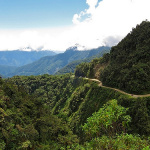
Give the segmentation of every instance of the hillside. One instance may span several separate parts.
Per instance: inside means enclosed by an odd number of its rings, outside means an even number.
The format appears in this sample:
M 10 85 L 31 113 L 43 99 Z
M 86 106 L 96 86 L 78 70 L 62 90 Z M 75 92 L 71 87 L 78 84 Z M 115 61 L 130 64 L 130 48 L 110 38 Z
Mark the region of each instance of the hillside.
M 117 88 L 134 94 L 143 94 L 150 93 L 150 75 L 149 77 L 150 71 L 150 38 L 150 22 L 146 21 L 144 21 L 129 33 L 118 45 L 111 48 L 110 52 L 111 53 L 106 55 L 101 59 L 93 61 L 89 64 L 83 64 L 76 69 L 76 75 L 79 76 L 84 76 L 97 78 L 101 80 L 104 86 L 105 85 L 111 87 Z
M 14 71 L 17 67 L 13 66 L 0 65 L 0 74 L 2 74 L 2 76 L 6 76 L 7 78 L 7 74 L 8 74 Z
M 89 62 L 95 58 L 97 58 L 102 57 L 105 53 L 109 53 L 111 51 L 109 50 L 111 49 L 107 48 L 103 50 L 99 53 L 98 54 L 88 58 L 81 60 L 77 60 L 72 62 L 68 64 L 57 72 L 54 74 L 58 75 L 60 74 L 71 73 L 69 72 L 74 73 L 76 66 L 84 62 Z
M 18 68 L 12 73 L 7 76 L 22 75 L 32 75 L 49 74 L 54 74 L 59 70 L 65 66 L 69 63 L 73 61 L 78 60 L 85 59 L 93 56 L 96 55 L 102 51 L 107 49 L 110 47 L 101 47 L 97 49 L 82 51 L 78 51 L 76 47 L 66 50 L 66 52 L 59 54 L 58 54 L 54 56 L 48 56 L 44 57 L 39 60 L 32 63 Z
M 57 53 L 55 53 L 52 51 L 34 51 L 36 50 L 28 51 L 14 50 L 12 51 L 0 51 L 0 65 L 10 66 L 14 66 L 17 67 L 25 65 L 33 62 L 41 58 L 41 57 L 48 56 L 52 56 L 56 54 Z
M 5 150 L 62 150 L 128 150 L 150 150 L 150 95 L 141 95 L 141 93 L 148 93 L 149 75 L 149 50 L 150 22 L 142 22 L 116 46 L 112 48 L 110 53 L 105 54 L 100 58 L 95 58 L 90 62 L 84 62 L 78 65 L 75 70 L 75 76 L 71 73 L 60 75 L 51 75 L 47 74 L 34 76 L 16 76 L 4 79 L 0 78 L 0 149 Z M 41 58 L 43 62 L 47 59 L 47 66 L 49 63 L 50 58 L 54 60 L 62 61 L 60 58 L 67 56 L 66 62 L 71 61 L 71 62 L 78 57 L 81 59 L 89 56 L 89 58 L 97 54 L 97 50 L 91 51 L 78 51 L 75 49 L 71 50 L 67 50 L 64 54 L 59 54 L 55 56 Z M 128 91 L 128 87 L 123 89 L 123 91 L 118 90 L 120 84 L 126 84 L 130 87 L 129 92 L 132 91 L 132 86 L 135 85 L 136 93 L 140 92 L 140 96 L 129 94 L 124 91 Z M 96 78 L 102 80 L 103 84 L 98 80 L 94 79 Z M 128 84 L 132 81 L 132 85 Z M 138 88 L 140 84 L 142 88 Z
M 76 78 L 68 74 L 61 76 L 44 75 L 36 76 L 17 76 L 5 80 L 3 84 L 1 92 L 4 91 L 7 98 L 9 97 L 10 102 L 4 103 L 5 97 L 4 95 L 2 108 L 4 109 L 3 116 L 6 115 L 1 140 L 8 138 L 6 145 L 9 149 L 15 146 L 17 147 L 25 145 L 29 148 L 29 144 L 32 148 L 39 149 L 48 149 L 57 150 L 61 147 L 68 150 L 84 149 L 82 150 L 98 149 L 102 150 L 109 145 L 113 149 L 119 150 L 123 143 L 124 145 L 124 149 L 142 149 L 146 147 L 150 144 L 146 137 L 150 135 L 150 120 L 149 113 L 150 97 L 133 98 L 133 97 L 114 90 L 98 86 L 97 82 L 96 82 L 82 78 Z M 6 113 L 11 120 L 12 124 L 8 123 Z M 9 124 L 9 132 L 5 125 Z M 26 137 L 19 138 L 23 133 Z M 125 126 L 126 122 L 130 123 L 126 126 Z M 13 124 L 18 124 L 15 126 L 11 125 Z M 14 140 L 9 140 L 13 137 Z M 7 138 L 6 133 L 9 135 Z M 100 130 L 101 128 L 106 130 Z
M 34 149 L 38 150 L 51 149 L 55 150 L 61 147 L 69 144 L 78 143 L 78 138 L 73 133 L 69 127 L 66 122 L 56 116 L 52 115 L 50 110 L 50 106 L 46 107 L 46 102 L 44 99 L 38 98 L 36 94 L 32 95 L 28 95 L 27 87 L 12 83 L 14 81 L 8 81 L 0 79 L 0 150 L 11 150 L 15 149 L 18 150 L 20 149 L 25 150 L 30 149 L 28 150 Z M 54 78 L 54 79 L 50 77 L 45 80 L 48 84 L 48 80 L 51 79 L 50 82 L 65 81 L 66 77 L 60 78 Z M 31 76 L 29 79 L 33 85 L 32 79 L 35 80 Z M 31 84 L 30 86 L 32 90 L 34 90 Z M 52 144 L 46 144 L 47 142 Z M 44 94 L 42 97 L 44 98 Z
M 102 82 L 106 85 L 107 85 L 128 91 L 132 93 L 148 93 L 150 90 L 150 75 L 149 77 L 150 71 L 150 22 L 146 22 L 144 21 L 129 33 L 117 46 L 112 48 L 110 54 L 110 63 L 105 69 L 101 77 Z

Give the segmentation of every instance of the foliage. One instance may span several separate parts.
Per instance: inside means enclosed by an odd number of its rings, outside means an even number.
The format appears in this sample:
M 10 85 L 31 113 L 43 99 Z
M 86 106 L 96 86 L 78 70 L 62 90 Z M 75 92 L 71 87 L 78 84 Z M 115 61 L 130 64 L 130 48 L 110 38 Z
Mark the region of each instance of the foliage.
M 14 76 L 13 78 L 7 79 L 5 80 L 8 82 L 14 82 L 19 88 L 19 86 L 23 86 L 30 95 L 33 95 L 37 97 L 37 99 L 42 100 L 42 103 L 44 103 L 51 108 L 53 108 L 59 100 L 63 101 L 70 96 L 73 90 L 77 86 L 79 81 L 75 80 L 71 77 L 71 74 L 67 74 L 63 76 L 54 76 L 48 75 L 44 74 L 46 75 L 34 76 Z
M 101 50 L 102 49 L 102 51 L 101 51 L 97 54 L 92 56 L 93 57 L 89 57 L 85 59 L 79 60 L 74 61 L 70 63 L 63 68 L 59 70 L 59 71 L 54 74 L 58 75 L 67 73 L 71 73 L 69 72 L 73 73 L 74 73 L 74 72 L 76 68 L 76 66 L 77 66 L 82 63 L 89 62 L 95 58 L 97 58 L 101 57 L 110 51 L 109 47 L 104 47 L 104 50 L 102 46 Z
M 143 21 L 143 22 L 130 32 L 118 45 L 111 48 L 110 53 L 111 54 L 105 54 L 102 59 L 95 59 L 89 63 L 83 63 L 77 66 L 75 70 L 75 74 L 78 78 L 80 76 L 92 78 L 96 78 L 101 80 L 103 84 L 107 86 L 116 88 L 121 89 L 130 93 L 139 94 L 144 94 L 149 93 L 150 89 L 150 53 L 149 49 L 150 37 L 150 22 L 146 21 Z
M 133 150 L 148 150 L 150 149 L 149 144 L 150 146 L 150 139 L 143 139 L 139 136 L 137 136 L 130 134 L 120 134 L 122 135 L 117 135 L 114 137 L 108 137 L 104 135 L 104 136 L 96 138 L 93 139 L 89 142 L 84 143 L 84 145 L 74 145 L 67 149 L 68 150 L 121 150 L 128 150 L 126 149 Z
M 83 78 L 77 78 L 70 74 L 65 74 L 67 75 L 59 76 L 44 75 L 38 76 L 16 76 L 12 78 L 4 80 L 6 81 L 15 83 L 17 87 L 24 87 L 23 89 L 29 94 L 34 96 L 37 100 L 37 105 L 45 105 L 54 115 L 58 115 L 58 117 L 63 119 L 71 127 L 72 131 L 76 134 L 82 139 L 84 140 L 82 133 L 81 125 L 85 123 L 87 118 L 91 116 L 95 112 L 99 110 L 103 105 L 111 99 L 118 99 L 118 104 L 126 108 L 129 108 L 128 113 L 132 118 L 130 125 L 130 133 L 137 133 L 141 135 L 150 135 L 150 118 L 149 120 L 150 113 L 150 109 L 149 104 L 150 99 L 149 97 L 145 98 L 140 98 L 136 99 L 126 95 L 120 93 L 111 89 L 104 88 L 100 87 L 92 81 L 87 80 Z
M 15 76 L 12 78 L 0 80 L 0 93 L 0 107 L 1 123 L 3 123 L 3 127 L 0 134 L 1 146 L 4 149 L 20 149 L 24 148 L 28 145 L 28 149 L 50 149 L 55 150 L 60 149 L 90 149 L 99 147 L 98 141 L 102 142 L 104 146 L 107 146 L 113 144 L 115 140 L 124 138 L 122 132 L 126 132 L 134 138 L 134 134 L 142 136 L 141 140 L 149 141 L 145 139 L 150 135 L 150 97 L 136 98 L 132 98 L 131 96 L 122 94 L 114 90 L 98 86 L 97 82 L 88 80 L 81 77 L 79 78 L 75 77 L 71 74 L 67 74 L 59 76 L 46 75 L 32 76 Z M 91 118 L 95 115 L 95 121 L 100 123 L 99 126 L 93 125 L 89 126 L 91 130 L 87 131 L 91 134 L 85 134 L 81 125 L 86 123 L 87 118 Z M 126 122 L 130 121 L 129 114 L 132 118 L 127 127 Z M 101 61 L 104 59 L 96 59 L 95 61 Z M 104 117 L 101 119 L 96 119 L 100 116 Z M 108 101 L 111 99 L 118 99 L 117 100 Z M 119 141 L 115 144 L 119 146 Z M 105 127 L 105 131 L 101 129 Z M 107 120 L 105 123 L 104 119 Z M 103 139 L 104 136 L 106 140 Z M 113 149 L 114 145 L 112 145 Z
M 130 115 L 132 118 L 132 125 L 131 123 L 132 128 L 136 129 L 134 131 L 134 133 L 139 133 L 140 135 L 144 135 L 149 136 L 150 134 L 150 115 L 149 117 L 150 113 L 149 115 L 150 108 L 149 110 L 150 104 L 149 100 L 150 100 L 149 98 L 142 99 L 144 98 L 139 98 L 135 100 L 134 105 L 132 105 L 132 107 L 130 109 Z
M 99 86 L 98 83 L 82 77 L 97 78 L 101 78 L 105 84 L 124 89 L 130 91 L 144 93 L 149 91 L 149 52 L 148 48 L 150 27 L 149 22 L 143 22 L 115 47 L 112 48 L 110 54 L 106 54 L 101 58 L 95 58 L 89 63 L 83 63 L 76 67 L 75 75 L 69 74 L 54 76 L 46 74 L 35 76 L 15 76 L 11 78 L 5 79 L 0 78 L 0 149 L 5 150 L 23 149 L 34 150 L 34 149 L 41 150 L 97 150 L 101 150 L 138 149 L 148 150 L 150 143 L 150 97 L 133 98 L 132 96 L 124 94 L 109 88 Z M 70 62 L 78 57 L 78 51 L 74 50 L 67 50 L 66 53 Z M 80 52 L 81 57 L 90 57 L 98 52 L 94 50 L 95 51 Z M 47 60 L 41 59 L 49 68 L 49 56 Z M 36 64 L 31 70 L 36 68 L 38 72 Z M 64 54 L 56 56 L 62 57 Z M 50 68 L 45 69 L 48 72 Z M 62 63 L 58 61 L 56 64 Z
M 82 144 L 74 144 L 70 146 L 67 147 L 67 150 L 96 150 L 94 149 L 101 150 L 118 150 L 123 149 L 121 150 L 131 149 L 129 150 L 137 149 L 146 150 L 150 149 L 149 144 L 150 146 L 150 139 L 148 138 L 143 138 L 139 136 L 141 135 L 136 135 L 125 133 L 125 128 L 131 120 L 131 117 L 128 115 L 126 115 L 128 109 L 117 104 L 117 100 L 111 100 L 106 103 L 103 107 L 99 109 L 99 111 L 94 113 L 92 116 L 87 119 L 87 123 L 84 124 L 83 129 L 86 134 L 85 138 L 89 137 L 90 141 L 87 141 Z
M 117 104 L 117 100 L 112 100 L 108 102 L 103 106 L 103 107 L 99 109 L 99 111 L 94 113 L 92 116 L 87 119 L 87 123 L 84 124 L 83 129 L 85 131 L 86 135 L 90 137 L 90 138 L 102 136 L 103 135 L 112 136 L 118 133 L 125 132 L 126 127 L 131 120 L 130 116 L 126 114 L 127 109 Z
M 89 63 L 81 63 L 81 64 L 77 66 L 75 72 L 75 76 L 80 77 L 86 77 L 87 75 L 87 73 L 89 69 Z
M 103 58 L 97 58 L 93 59 L 90 63 L 86 62 L 87 63 L 82 63 L 77 66 L 75 70 L 75 76 L 78 77 L 82 76 L 83 77 L 95 78 L 99 79 L 100 75 L 100 72 L 104 70 L 105 66 L 107 66 L 109 61 L 109 53 L 107 53 L 103 55 Z
M 138 93 L 136 94 L 148 93 L 150 90 L 150 75 L 149 77 L 150 71 L 150 53 L 149 49 L 150 37 L 150 22 L 146 21 L 144 21 L 134 29 L 116 46 L 111 48 L 110 55 L 110 62 L 108 66 L 103 71 L 100 79 L 102 80 L 103 84 L 108 85 L 106 86 L 116 87 L 123 90 L 127 91 L 131 93 Z
M 35 149 L 41 147 L 46 144 L 49 143 L 58 144 L 58 150 L 62 145 L 65 146 L 70 145 L 74 143 L 78 143 L 78 139 L 76 135 L 74 135 L 66 123 L 66 122 L 56 116 L 52 115 L 50 109 L 45 104 L 42 100 L 37 98 L 36 95 L 30 95 L 28 94 L 23 86 L 14 84 L 7 80 L 3 81 L 1 78 L 0 87 L 0 143 L 1 141 L 0 148 L 3 149 L 10 149 L 8 150 L 17 149 Z

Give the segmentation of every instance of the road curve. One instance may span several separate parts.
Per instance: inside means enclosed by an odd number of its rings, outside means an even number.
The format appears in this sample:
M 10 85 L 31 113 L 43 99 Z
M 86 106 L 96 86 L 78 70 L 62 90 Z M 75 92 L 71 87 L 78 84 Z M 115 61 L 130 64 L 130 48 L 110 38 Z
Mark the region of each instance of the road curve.
M 103 87 L 117 91 L 123 94 L 131 96 L 135 98 L 142 97 L 150 97 L 150 94 L 142 95 L 138 95 L 127 93 L 121 90 L 115 88 L 104 86 L 103 86 L 101 81 L 97 79 L 84 78 L 91 81 L 95 81 L 99 83 L 98 85 L 101 87 Z

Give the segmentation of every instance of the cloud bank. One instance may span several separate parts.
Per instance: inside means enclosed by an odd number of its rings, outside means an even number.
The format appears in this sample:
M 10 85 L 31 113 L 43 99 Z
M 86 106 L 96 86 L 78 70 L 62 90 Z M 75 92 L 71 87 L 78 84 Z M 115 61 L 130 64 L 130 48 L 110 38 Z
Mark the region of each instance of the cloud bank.
M 96 48 L 100 46 L 111 46 L 115 45 L 132 30 L 132 28 L 139 24 L 144 20 L 150 20 L 150 10 L 149 8 L 150 4 L 150 0 L 100 0 L 102 1 L 96 0 L 85 0 L 89 8 L 82 11 L 78 14 L 75 14 L 72 19 L 73 25 L 68 27 L 56 28 L 39 29 L 5 30 L 0 30 L 0 50 L 9 50 L 22 49 L 25 47 L 30 47 L 33 49 L 38 50 L 39 48 L 42 50 L 53 50 L 57 51 L 64 50 L 76 44 L 80 45 L 79 49 L 87 49 Z

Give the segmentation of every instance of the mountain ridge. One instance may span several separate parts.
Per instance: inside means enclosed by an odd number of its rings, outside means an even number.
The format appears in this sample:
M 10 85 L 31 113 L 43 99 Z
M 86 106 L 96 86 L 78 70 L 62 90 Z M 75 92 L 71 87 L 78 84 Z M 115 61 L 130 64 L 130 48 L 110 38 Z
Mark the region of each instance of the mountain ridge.
M 136 97 L 116 88 L 116 84 L 122 84 L 126 83 L 129 87 L 133 84 L 134 88 L 139 88 L 139 82 L 141 87 L 147 86 L 144 81 L 140 82 L 138 81 L 144 78 L 146 82 L 150 81 L 148 73 L 145 79 L 145 74 L 150 72 L 149 66 L 150 56 L 149 50 L 150 38 L 150 22 L 144 22 L 140 25 L 116 46 L 112 48 L 110 53 L 104 54 L 103 57 L 93 59 L 90 63 L 84 62 L 76 67 L 75 76 L 69 73 L 64 75 L 59 75 L 55 76 L 46 74 L 34 76 L 15 76 L 11 78 L 4 79 L 0 78 L 0 123 L 1 127 L 0 142 L 1 140 L 0 149 L 17 149 L 58 150 L 62 149 L 69 150 L 95 150 L 114 149 L 118 150 L 123 149 L 135 149 L 148 150 L 150 143 L 150 97 L 146 97 L 142 96 Z M 89 51 L 85 56 L 83 52 L 78 55 L 76 50 L 71 51 L 66 51 L 68 57 L 69 58 L 63 61 L 67 62 L 79 56 L 83 58 L 91 55 Z M 110 82 L 111 86 L 105 85 L 108 83 L 101 83 L 100 79 L 104 79 L 104 81 Z M 65 55 L 58 55 L 57 61 L 61 62 L 60 58 Z M 47 59 L 45 64 L 49 65 L 50 61 Z M 140 73 L 143 77 L 138 78 Z M 70 57 L 72 53 L 74 53 L 73 57 Z M 125 77 L 131 75 L 129 79 Z M 145 89 L 139 89 L 145 92 Z M 54 58 L 52 56 L 46 58 Z M 40 58 L 44 61 L 46 59 Z M 92 79 L 93 77 L 98 79 Z M 121 82 L 116 82 L 121 80 Z
M 75 60 L 78 60 L 88 58 L 93 56 L 106 49 L 111 49 L 108 47 L 102 47 L 95 49 L 91 50 L 79 51 L 73 48 L 73 49 L 66 50 L 64 53 L 58 54 L 54 56 L 47 56 L 43 57 L 39 60 L 32 63 L 18 68 L 12 73 L 7 76 L 22 75 L 32 75 L 49 74 L 55 74 L 58 70 L 62 68 L 69 63 Z
M 0 65 L 11 66 L 19 67 L 33 62 L 41 58 L 42 57 L 49 55 L 55 55 L 56 53 L 52 51 L 37 51 L 33 50 L 29 51 L 15 50 L 11 51 L 0 51 Z
M 150 89 L 150 75 L 149 77 L 150 71 L 150 22 L 146 21 L 144 21 L 139 25 L 138 25 L 123 39 L 116 46 L 112 47 L 109 54 L 104 55 L 102 59 L 94 59 L 91 63 L 87 63 L 79 65 L 76 69 L 75 74 L 77 76 L 85 76 L 91 78 L 96 78 L 101 80 L 105 86 L 106 86 L 119 89 L 124 91 L 127 92 L 135 94 L 145 94 L 149 93 Z
M 101 51 L 97 54 L 95 55 L 94 55 L 91 57 L 89 57 L 85 59 L 73 61 L 68 64 L 61 69 L 57 72 L 54 74 L 58 75 L 68 73 L 72 72 L 70 73 L 74 73 L 76 66 L 80 64 L 85 62 L 89 62 L 95 58 L 97 58 L 102 57 L 105 53 L 109 53 L 110 51 L 110 49 L 105 49 Z

